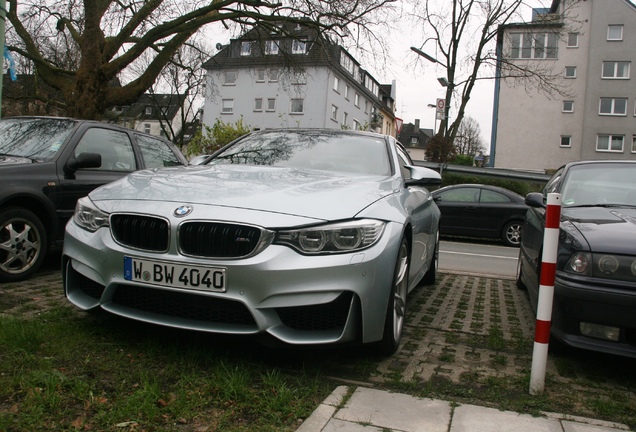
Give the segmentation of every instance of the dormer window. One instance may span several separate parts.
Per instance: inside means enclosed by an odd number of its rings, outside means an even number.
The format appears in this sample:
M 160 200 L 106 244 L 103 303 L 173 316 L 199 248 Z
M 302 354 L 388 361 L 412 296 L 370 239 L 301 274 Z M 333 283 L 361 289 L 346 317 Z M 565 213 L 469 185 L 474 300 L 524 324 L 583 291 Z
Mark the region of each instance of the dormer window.
M 152 115 L 153 111 L 151 106 L 146 106 L 145 109 L 145 115 Z
M 274 40 L 267 40 L 265 46 L 265 54 L 268 55 L 276 55 L 280 52 L 279 51 L 278 41 Z
M 241 48 L 240 55 L 243 56 L 250 56 L 252 51 L 252 46 L 253 42 L 251 41 L 243 41 L 241 44 Z
M 307 50 L 307 45 L 306 41 L 300 40 L 293 40 L 292 45 L 292 54 L 306 54 Z

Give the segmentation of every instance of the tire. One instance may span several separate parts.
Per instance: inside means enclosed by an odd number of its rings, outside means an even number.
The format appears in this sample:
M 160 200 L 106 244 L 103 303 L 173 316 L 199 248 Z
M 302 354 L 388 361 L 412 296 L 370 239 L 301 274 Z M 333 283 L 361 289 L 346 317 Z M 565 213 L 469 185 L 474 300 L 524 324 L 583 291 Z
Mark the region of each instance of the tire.
M 17 207 L 10 207 L 0 211 L 0 282 L 13 282 L 27 279 L 38 270 L 44 260 L 47 249 L 47 236 L 44 226 L 38 217 L 31 211 Z
M 523 225 L 523 221 L 513 221 L 506 224 L 503 228 L 501 234 L 501 238 L 504 243 L 508 246 L 515 247 L 519 247 L 521 239 L 521 234 Z
M 439 236 L 439 229 L 436 234 L 436 238 L 433 259 L 430 264 L 429 268 L 423 278 L 421 284 L 424 285 L 433 285 L 435 284 L 438 271 L 439 255 L 439 242 L 440 234 Z
M 409 249 L 408 242 L 403 237 L 399 249 L 386 313 L 383 337 L 378 346 L 378 351 L 381 355 L 388 356 L 396 352 L 401 341 L 406 311 L 406 300 L 408 291 L 409 255 Z

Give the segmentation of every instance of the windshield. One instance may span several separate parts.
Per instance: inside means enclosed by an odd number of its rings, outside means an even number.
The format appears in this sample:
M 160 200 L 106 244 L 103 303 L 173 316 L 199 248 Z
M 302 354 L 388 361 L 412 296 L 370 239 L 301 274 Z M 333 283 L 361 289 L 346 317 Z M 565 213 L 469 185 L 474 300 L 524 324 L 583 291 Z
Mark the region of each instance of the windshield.
M 43 161 L 51 161 L 76 125 L 72 120 L 45 118 L 30 118 L 28 119 L 7 119 L 0 121 L 0 155 L 6 155 L 22 157 Z
M 617 205 L 636 206 L 636 164 L 604 164 L 585 164 L 572 167 L 568 170 L 567 175 L 564 179 L 561 192 L 563 196 L 562 202 L 566 206 L 580 206 Z
M 313 131 L 273 131 L 250 135 L 241 140 L 214 157 L 208 164 L 244 164 L 302 168 L 341 172 L 359 173 L 384 176 L 392 174 L 387 144 L 383 136 L 347 134 L 335 132 Z

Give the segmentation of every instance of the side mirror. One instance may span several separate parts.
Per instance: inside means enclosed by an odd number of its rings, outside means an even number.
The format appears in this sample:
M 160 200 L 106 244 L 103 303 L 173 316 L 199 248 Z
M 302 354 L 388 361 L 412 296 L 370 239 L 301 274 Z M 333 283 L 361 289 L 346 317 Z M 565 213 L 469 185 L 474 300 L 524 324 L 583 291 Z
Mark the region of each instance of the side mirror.
M 97 168 L 101 167 L 102 162 L 102 158 L 100 154 L 96 153 L 90 153 L 86 152 L 74 157 L 70 158 L 64 167 L 64 171 L 67 176 L 74 179 L 74 174 L 78 169 L 89 168 Z
M 537 192 L 534 192 L 527 194 L 525 198 L 525 204 L 529 206 L 529 207 L 540 208 L 545 208 L 546 206 L 545 202 L 544 201 L 544 195 L 541 193 Z
M 442 181 L 441 176 L 438 172 L 428 168 L 417 166 L 405 166 L 405 168 L 409 170 L 412 177 L 404 182 L 407 187 L 412 186 L 431 186 L 440 185 Z

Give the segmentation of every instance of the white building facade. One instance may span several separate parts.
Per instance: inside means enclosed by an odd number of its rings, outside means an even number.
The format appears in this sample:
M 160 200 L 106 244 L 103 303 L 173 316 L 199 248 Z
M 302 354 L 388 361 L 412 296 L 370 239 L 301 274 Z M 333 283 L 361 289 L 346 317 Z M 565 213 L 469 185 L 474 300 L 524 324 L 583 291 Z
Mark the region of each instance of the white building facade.
M 218 118 L 226 123 L 234 123 L 241 119 L 244 125 L 254 130 L 272 128 L 296 128 L 300 127 L 363 130 L 372 130 L 382 133 L 392 133 L 385 130 L 387 122 L 390 127 L 395 121 L 393 100 L 388 101 L 391 109 L 387 108 L 386 95 L 381 94 L 380 85 L 354 58 L 341 47 L 319 38 L 302 26 L 287 26 L 266 34 L 261 30 L 255 29 L 238 39 L 232 40 L 204 65 L 207 71 L 206 95 L 202 120 L 204 125 L 212 126 Z
M 636 60 L 636 8 L 629 0 L 554 0 L 548 10 L 538 11 L 532 23 L 506 25 L 500 30 L 499 53 L 509 62 L 549 74 L 559 75 L 556 82 L 565 94 L 538 91 L 536 86 L 525 85 L 521 80 L 505 77 L 506 71 L 498 70 L 504 77 L 498 79 L 495 86 L 491 161 L 495 167 L 544 171 L 555 169 L 569 161 L 608 159 L 636 159 L 636 79 L 633 67 Z

